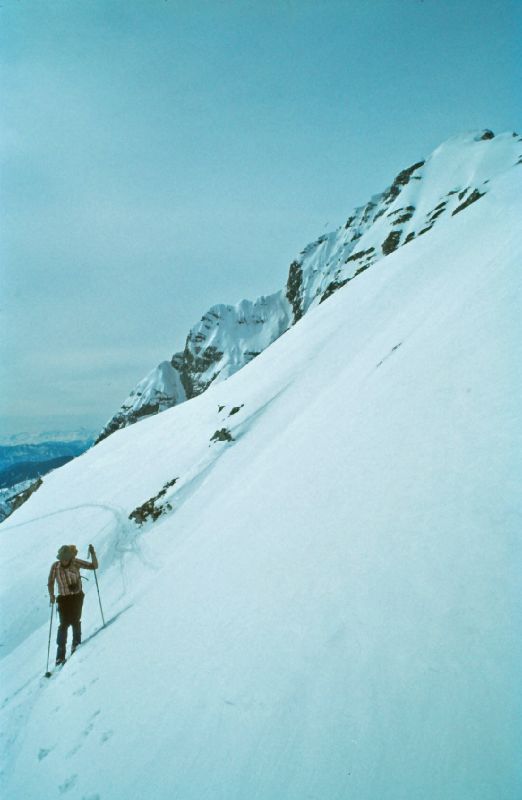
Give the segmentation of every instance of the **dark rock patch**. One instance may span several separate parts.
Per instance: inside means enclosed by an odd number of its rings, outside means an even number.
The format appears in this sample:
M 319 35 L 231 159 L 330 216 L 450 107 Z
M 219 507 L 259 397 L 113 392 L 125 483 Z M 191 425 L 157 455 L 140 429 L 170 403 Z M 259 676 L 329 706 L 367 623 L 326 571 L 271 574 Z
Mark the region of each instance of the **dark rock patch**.
M 447 204 L 444 200 L 443 202 L 438 204 L 428 215 L 430 222 L 434 222 L 445 210 Z
M 412 206 L 410 206 L 405 208 L 405 213 L 400 216 L 396 218 L 393 224 L 403 224 L 409 221 L 413 216 L 415 209 L 416 208 Z
M 399 208 L 389 212 L 387 216 L 391 218 L 392 217 L 403 212 L 407 213 L 411 216 L 415 210 L 415 206 L 411 205 L 407 205 L 409 206 Z
M 383 199 L 387 206 L 399 195 L 403 187 L 408 184 L 414 172 L 424 165 L 425 161 L 421 161 L 402 171 L 397 175 L 389 189 L 383 194 Z M 419 180 L 421 176 L 417 176 Z
M 413 212 L 409 212 L 399 217 L 395 220 L 394 224 L 403 224 L 407 222 L 412 218 L 413 214 Z
M 227 428 L 223 428 L 219 430 L 216 430 L 210 440 L 211 442 L 218 441 L 235 441 L 230 432 Z
M 363 224 L 367 222 L 368 222 L 372 212 L 376 207 L 376 206 L 375 202 L 371 201 L 369 201 L 366 205 L 364 211 L 361 221 Z
M 435 221 L 440 215 L 444 213 L 444 209 L 440 209 L 440 210 L 436 212 L 432 212 L 432 214 L 429 219 L 431 220 L 429 221 Z
M 96 445 L 116 431 L 138 422 L 142 418 L 159 413 L 161 410 L 165 410 L 175 404 L 174 400 L 158 393 L 158 398 L 157 402 L 145 404 L 135 411 L 127 411 L 116 414 L 98 436 L 95 442 Z
M 180 478 L 174 478 L 166 483 L 162 488 L 155 496 L 150 498 L 140 506 L 135 509 L 129 514 L 129 518 L 137 524 L 141 526 L 148 520 L 156 521 L 161 516 L 172 510 L 170 503 L 159 503 L 158 501 L 166 494 L 167 490 L 177 482 Z
M 351 261 L 355 261 L 359 260 L 364 257 L 370 255 L 374 252 L 375 248 L 371 246 L 368 250 L 364 250 L 354 253 L 345 260 L 345 264 Z
M 349 282 L 350 278 L 342 280 L 335 280 L 330 282 L 323 293 L 321 297 L 320 304 Z
M 219 370 L 215 371 L 209 380 L 202 380 L 202 374 L 208 371 L 211 366 L 220 362 L 224 354 L 215 347 L 211 345 L 204 348 L 197 346 L 193 346 L 198 337 L 192 338 L 189 334 L 183 355 L 183 365 L 180 371 L 180 375 L 188 400 L 203 392 L 219 374 Z
M 242 406 L 234 406 L 231 411 L 230 410 L 229 416 L 231 416 L 239 412 L 244 406 L 244 404 L 240 405 Z
M 384 255 L 390 254 L 396 250 L 399 245 L 402 230 L 393 230 L 382 244 L 381 248 Z
M 297 261 L 293 261 L 290 266 L 286 290 L 286 296 L 293 310 L 294 324 L 303 316 L 303 309 L 302 305 L 303 295 L 303 272 L 301 263 Z
M 211 345 L 205 348 L 195 347 L 193 352 L 187 347 L 185 351 L 185 372 L 190 373 L 201 373 L 205 372 L 214 364 L 220 361 L 224 354 L 215 347 Z M 191 341 L 200 341 L 197 336 Z
M 396 176 L 394 183 L 405 186 L 407 185 L 413 173 L 424 165 L 425 161 L 423 160 L 418 162 L 402 171 Z
M 480 193 L 476 188 L 462 204 L 457 207 L 452 213 L 453 216 L 458 213 L 482 197 L 486 193 Z

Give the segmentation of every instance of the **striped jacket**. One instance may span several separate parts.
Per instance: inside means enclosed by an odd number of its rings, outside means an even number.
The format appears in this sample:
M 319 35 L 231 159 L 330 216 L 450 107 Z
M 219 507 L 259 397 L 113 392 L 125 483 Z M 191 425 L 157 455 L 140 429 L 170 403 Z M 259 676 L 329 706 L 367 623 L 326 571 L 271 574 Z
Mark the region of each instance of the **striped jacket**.
M 81 559 L 75 558 L 65 567 L 58 561 L 54 562 L 49 573 L 48 584 L 49 594 L 53 596 L 55 580 L 58 586 L 58 594 L 62 596 L 67 595 L 77 594 L 82 591 L 80 568 L 85 569 L 92 570 L 96 568 L 92 563 Z

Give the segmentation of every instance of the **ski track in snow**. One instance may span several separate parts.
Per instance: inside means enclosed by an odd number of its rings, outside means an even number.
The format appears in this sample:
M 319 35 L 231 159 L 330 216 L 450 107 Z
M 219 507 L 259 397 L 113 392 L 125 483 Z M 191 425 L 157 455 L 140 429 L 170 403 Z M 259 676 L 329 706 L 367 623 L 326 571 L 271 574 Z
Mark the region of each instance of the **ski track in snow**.
M 112 542 L 106 551 L 102 569 L 97 571 L 101 574 L 117 561 L 121 582 L 121 592 L 117 600 L 125 598 L 128 591 L 125 567 L 125 556 L 130 553 L 137 557 L 151 572 L 158 569 L 152 560 L 148 559 L 140 545 L 140 540 L 155 523 L 149 523 L 139 526 L 129 519 L 123 508 L 101 503 L 82 503 L 61 508 L 53 512 L 37 516 L 14 525 L 5 526 L 4 530 L 8 532 L 29 525 L 37 525 L 45 520 L 76 511 L 94 508 L 109 512 L 116 519 L 109 533 L 109 538 Z M 276 400 L 285 394 L 291 384 L 287 384 L 252 412 L 244 419 L 232 417 L 232 426 L 234 441 L 230 443 L 210 443 L 211 453 L 202 457 L 183 478 L 179 485 L 174 487 L 172 492 L 165 495 L 164 501 L 174 500 L 175 506 L 172 511 L 160 518 L 159 525 L 178 511 L 200 488 L 230 447 L 238 444 Z M 93 541 L 106 532 L 112 523 L 107 523 L 92 533 Z M 230 424 L 230 414 L 221 417 L 221 421 Z M 42 634 L 48 627 L 47 622 L 41 625 Z M 2 658 L 8 655 L 9 651 L 2 653 Z

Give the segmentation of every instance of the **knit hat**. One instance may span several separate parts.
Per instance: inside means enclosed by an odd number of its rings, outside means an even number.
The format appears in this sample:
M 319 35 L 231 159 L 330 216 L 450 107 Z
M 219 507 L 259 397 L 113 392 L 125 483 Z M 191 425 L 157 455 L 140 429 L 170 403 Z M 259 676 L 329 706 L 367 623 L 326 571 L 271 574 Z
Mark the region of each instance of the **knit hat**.
M 75 554 L 73 550 L 70 545 L 64 545 L 59 548 L 57 555 L 57 558 L 62 561 L 69 561 L 74 558 Z

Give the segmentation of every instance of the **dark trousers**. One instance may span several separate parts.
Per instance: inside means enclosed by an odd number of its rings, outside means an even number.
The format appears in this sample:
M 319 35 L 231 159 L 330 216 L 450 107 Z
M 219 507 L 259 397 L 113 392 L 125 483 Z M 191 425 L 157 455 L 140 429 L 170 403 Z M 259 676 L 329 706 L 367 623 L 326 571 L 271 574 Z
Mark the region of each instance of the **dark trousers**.
M 56 658 L 57 662 L 65 660 L 68 629 L 72 625 L 73 638 L 72 639 L 72 651 L 81 643 L 81 616 L 84 597 L 84 592 L 71 595 L 61 595 L 57 598 L 60 621 L 57 634 L 57 653 Z

